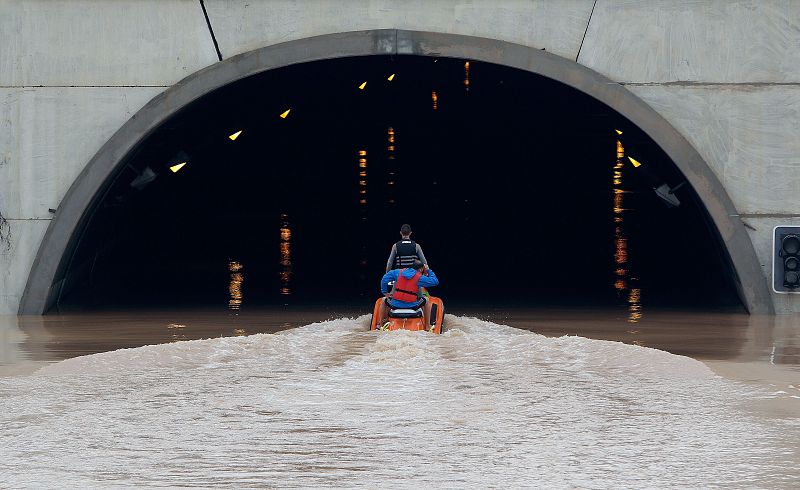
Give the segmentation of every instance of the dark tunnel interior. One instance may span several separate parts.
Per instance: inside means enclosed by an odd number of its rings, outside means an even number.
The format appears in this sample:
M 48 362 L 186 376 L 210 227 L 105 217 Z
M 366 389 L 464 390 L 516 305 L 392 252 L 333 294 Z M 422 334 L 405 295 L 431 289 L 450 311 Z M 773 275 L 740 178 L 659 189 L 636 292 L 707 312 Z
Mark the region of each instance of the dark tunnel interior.
M 567 86 L 528 72 L 468 60 L 406 56 L 371 56 L 311 62 L 270 71 L 227 86 L 193 103 L 142 141 L 97 199 L 76 241 L 58 303 L 61 311 L 127 307 L 204 307 L 236 310 L 259 307 L 346 304 L 370 309 L 401 224 L 409 222 L 441 284 L 431 291 L 452 307 L 475 305 L 583 308 L 628 305 L 644 308 L 742 309 L 728 256 L 698 196 L 658 145 L 612 109 Z M 652 189 L 662 185 L 662 198 Z

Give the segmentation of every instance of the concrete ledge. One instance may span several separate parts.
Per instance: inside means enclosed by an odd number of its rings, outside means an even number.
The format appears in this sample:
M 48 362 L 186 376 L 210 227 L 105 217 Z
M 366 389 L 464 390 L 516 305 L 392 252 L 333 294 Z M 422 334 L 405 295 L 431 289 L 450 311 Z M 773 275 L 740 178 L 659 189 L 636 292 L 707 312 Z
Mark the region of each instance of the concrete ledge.
M 397 54 L 460 57 L 527 70 L 558 81 L 594 97 L 617 111 L 646 132 L 671 158 L 701 198 L 727 247 L 739 281 L 741 298 L 750 313 L 773 313 L 772 301 L 753 246 L 731 200 L 714 172 L 682 135 L 653 109 L 624 87 L 573 61 L 533 48 L 501 41 L 458 35 L 390 29 L 332 34 L 298 40 L 254 50 L 215 64 L 188 77 L 153 99 L 114 134 L 86 166 L 67 193 L 39 248 L 19 309 L 20 314 L 42 314 L 50 307 L 57 292 L 53 287 L 62 277 L 87 215 L 109 180 L 115 175 L 128 153 L 154 130 L 188 104 L 215 89 L 249 76 L 271 69 L 316 60 L 365 55 Z
M 270 45 L 339 32 L 386 28 L 449 33 L 468 36 L 491 38 L 539 48 L 574 60 L 578 53 L 595 0 L 505 0 L 501 2 L 480 0 L 405 0 L 401 2 L 386 0 L 349 0 L 343 1 L 317 0 L 204 0 L 222 54 L 225 58 Z

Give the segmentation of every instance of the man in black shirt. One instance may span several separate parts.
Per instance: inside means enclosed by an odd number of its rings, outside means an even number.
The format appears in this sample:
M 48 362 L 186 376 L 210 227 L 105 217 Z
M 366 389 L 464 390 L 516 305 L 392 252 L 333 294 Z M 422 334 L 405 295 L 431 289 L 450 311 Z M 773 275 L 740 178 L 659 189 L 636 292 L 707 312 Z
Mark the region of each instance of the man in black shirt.
M 410 239 L 411 232 L 411 227 L 407 224 L 403 224 L 400 230 L 401 240 L 396 243 L 392 247 L 386 268 L 386 272 L 395 269 L 400 269 L 412 266 L 415 260 L 419 260 L 426 266 L 428 265 L 420 245 Z

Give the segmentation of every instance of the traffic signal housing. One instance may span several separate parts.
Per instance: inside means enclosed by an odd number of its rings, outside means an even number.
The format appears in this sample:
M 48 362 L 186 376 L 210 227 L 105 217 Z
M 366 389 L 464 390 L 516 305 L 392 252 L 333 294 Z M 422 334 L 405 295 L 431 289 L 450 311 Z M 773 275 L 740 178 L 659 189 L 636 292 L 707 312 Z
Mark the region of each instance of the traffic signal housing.
M 790 226 L 775 226 L 773 233 L 773 290 L 777 293 L 792 294 L 790 293 L 800 294 L 800 226 L 796 227 Z

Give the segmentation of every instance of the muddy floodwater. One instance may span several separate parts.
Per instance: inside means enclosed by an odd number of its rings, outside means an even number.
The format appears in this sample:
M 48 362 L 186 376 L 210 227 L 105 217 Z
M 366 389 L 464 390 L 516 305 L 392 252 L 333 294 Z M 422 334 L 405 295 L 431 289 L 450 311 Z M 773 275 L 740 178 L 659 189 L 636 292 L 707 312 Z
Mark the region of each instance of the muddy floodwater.
M 794 317 L 761 318 L 735 314 L 652 312 L 635 322 L 612 311 L 460 310 L 446 316 L 447 331 L 443 336 L 406 332 L 368 332 L 365 312 L 311 310 L 228 313 L 194 311 L 0 318 L 0 487 L 341 487 L 447 487 L 646 488 L 800 488 L 800 318 Z

